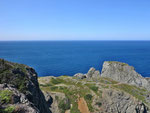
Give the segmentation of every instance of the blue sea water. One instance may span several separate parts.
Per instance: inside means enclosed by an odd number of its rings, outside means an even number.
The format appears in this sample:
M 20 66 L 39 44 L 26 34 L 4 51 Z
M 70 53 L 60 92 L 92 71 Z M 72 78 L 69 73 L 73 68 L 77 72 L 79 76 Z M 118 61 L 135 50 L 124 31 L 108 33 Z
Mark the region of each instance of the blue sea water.
M 127 63 L 135 67 L 136 71 L 143 75 L 143 76 L 150 77 L 150 41 L 1 41 L 0 44 L 0 57 L 13 62 L 16 62 L 28 65 L 34 68 L 38 74 L 38 76 L 43 76 L 54 75 L 52 76 L 68 75 L 72 76 L 76 73 L 86 73 L 89 69 L 90 67 L 94 67 L 99 70 L 101 70 L 103 62 L 106 61 L 118 61 Z

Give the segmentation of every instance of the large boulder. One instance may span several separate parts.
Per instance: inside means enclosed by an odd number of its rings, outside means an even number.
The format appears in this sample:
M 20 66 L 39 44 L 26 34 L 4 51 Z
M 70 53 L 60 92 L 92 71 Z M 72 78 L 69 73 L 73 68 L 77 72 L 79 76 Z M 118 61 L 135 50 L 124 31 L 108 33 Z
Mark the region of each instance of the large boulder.
M 87 78 L 96 78 L 100 77 L 100 72 L 94 68 L 92 66 L 92 69 L 91 67 L 86 75 Z
M 50 111 L 45 100 L 44 96 L 39 87 L 39 85 L 37 79 L 37 74 L 34 69 L 28 66 L 22 64 L 14 63 L 9 62 L 2 59 L 0 59 L 0 84 L 10 84 L 14 86 L 20 93 L 24 94 L 29 102 L 32 103 L 33 106 L 38 109 L 39 113 L 50 113 Z
M 127 83 L 133 85 L 135 85 L 139 87 L 144 87 L 150 90 L 150 86 L 147 80 L 138 73 L 135 71 L 134 67 L 127 65 L 129 64 L 113 61 L 105 61 L 103 65 L 102 71 L 101 74 L 102 77 L 108 77 L 112 79 L 123 83 Z

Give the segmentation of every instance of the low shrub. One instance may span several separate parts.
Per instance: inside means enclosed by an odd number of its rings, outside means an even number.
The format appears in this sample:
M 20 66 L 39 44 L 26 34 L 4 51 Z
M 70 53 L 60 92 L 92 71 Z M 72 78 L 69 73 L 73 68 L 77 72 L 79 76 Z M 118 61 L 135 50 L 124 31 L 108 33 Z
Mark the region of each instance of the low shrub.
M 61 100 L 58 105 L 58 106 L 61 110 L 62 113 L 63 113 L 67 110 L 70 109 L 70 100 L 68 98 L 64 98 L 66 99 Z
M 94 97 L 90 94 L 88 94 L 83 97 L 87 100 L 92 100 L 92 97 Z

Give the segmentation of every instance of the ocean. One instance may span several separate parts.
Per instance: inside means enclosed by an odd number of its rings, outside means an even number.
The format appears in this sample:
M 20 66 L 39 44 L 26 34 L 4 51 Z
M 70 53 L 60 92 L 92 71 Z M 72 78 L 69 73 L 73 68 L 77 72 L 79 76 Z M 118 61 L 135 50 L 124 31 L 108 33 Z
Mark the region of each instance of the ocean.
M 48 75 L 54 76 L 67 75 L 72 76 L 76 73 L 87 73 L 90 67 L 95 67 L 96 69 L 101 71 L 103 62 L 106 61 L 118 61 L 127 63 L 130 65 L 134 66 L 136 71 L 145 77 L 150 77 L 150 41 L 0 41 L 0 58 L 3 58 L 10 61 L 28 65 L 34 68 L 38 74 L 38 76 L 50 76 Z

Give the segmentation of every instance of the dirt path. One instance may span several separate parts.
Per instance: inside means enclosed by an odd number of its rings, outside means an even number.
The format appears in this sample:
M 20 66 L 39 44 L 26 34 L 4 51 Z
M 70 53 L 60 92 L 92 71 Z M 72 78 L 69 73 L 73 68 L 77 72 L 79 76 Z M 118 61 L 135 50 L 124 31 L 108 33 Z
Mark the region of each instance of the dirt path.
M 80 98 L 79 96 L 78 103 L 78 109 L 79 109 L 81 113 L 90 113 L 89 109 L 88 108 L 87 104 L 83 97 Z

